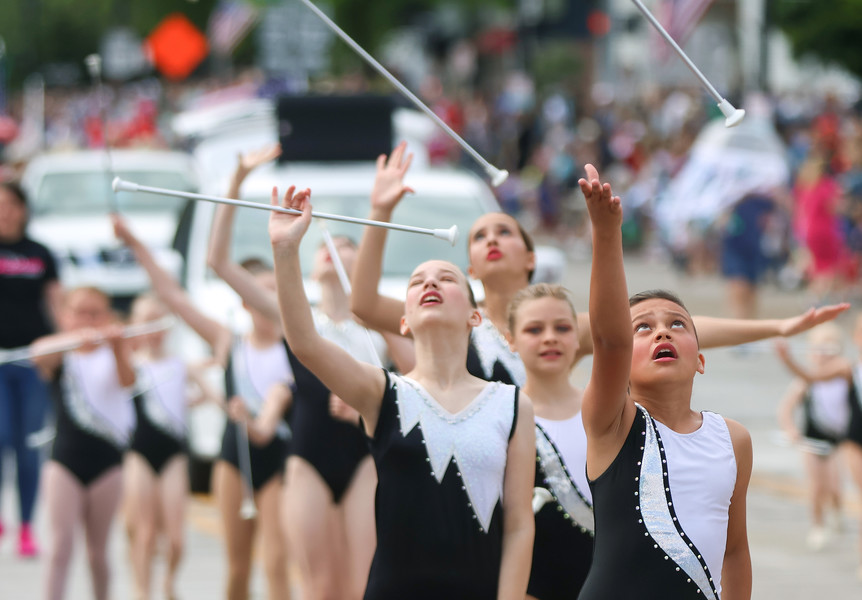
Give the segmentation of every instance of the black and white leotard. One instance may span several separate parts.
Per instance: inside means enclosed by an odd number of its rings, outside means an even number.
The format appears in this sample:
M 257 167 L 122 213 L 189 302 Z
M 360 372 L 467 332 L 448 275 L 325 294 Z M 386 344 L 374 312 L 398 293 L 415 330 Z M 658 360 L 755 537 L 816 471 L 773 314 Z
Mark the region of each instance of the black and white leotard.
M 841 376 L 831 380 L 814 382 L 809 385 L 803 402 L 804 416 L 803 434 L 805 438 L 821 443 L 825 442 L 828 446 L 835 447 L 844 439 L 847 434 L 850 423 L 852 405 L 848 400 L 852 391 L 852 387 L 849 381 Z
M 108 346 L 101 346 L 91 352 L 85 353 L 71 352 L 64 354 L 62 364 L 52 385 L 56 404 L 56 433 L 51 453 L 51 459 L 68 469 L 83 486 L 88 486 L 112 468 L 120 466 L 123 452 L 128 446 L 131 434 L 135 426 L 135 414 L 129 389 L 121 386 L 118 378 L 115 356 Z
M 187 395 L 187 373 L 185 364 L 180 358 L 170 357 L 153 361 L 147 361 L 137 365 L 136 387 L 141 390 L 134 398 L 137 422 L 129 450 L 135 452 L 143 457 L 157 475 L 173 457 L 185 454 L 187 438 L 186 419 Z
M 854 365 L 853 374 L 853 384 L 848 395 L 848 402 L 850 406 L 850 417 L 846 437 L 847 441 L 862 447 L 862 394 L 859 393 L 862 391 L 862 363 Z
M 330 490 L 334 502 L 339 503 L 348 488 L 359 464 L 369 453 L 367 441 L 361 429 L 355 425 L 335 418 L 329 412 L 330 390 L 290 353 L 291 366 L 295 377 L 295 390 L 293 408 L 290 420 L 293 436 L 291 442 L 291 454 L 307 461 L 319 474 Z M 379 365 L 384 356 L 385 343 L 378 333 L 369 333 L 352 319 L 336 322 L 320 311 L 313 310 L 316 331 L 324 338 L 337 344 L 356 358 L 372 364 L 375 362 L 368 340 L 369 334 Z
M 595 541 L 593 562 L 580 596 L 581 600 L 605 600 L 609 598 L 653 600 L 719 599 L 721 591 L 721 574 L 726 543 L 729 507 L 737 476 L 736 458 L 726 421 L 715 413 L 703 412 L 703 423 L 696 432 L 681 435 L 652 419 L 645 409 L 639 406 L 629 433 L 619 453 L 605 472 L 591 483 L 595 518 Z
M 271 386 L 278 383 L 289 385 L 293 383 L 293 375 L 288 361 L 286 345 L 283 340 L 263 349 L 256 349 L 244 338 L 238 338 L 233 346 L 225 373 L 226 397 L 240 396 L 252 415 L 256 415 L 262 407 L 266 394 Z M 273 439 L 264 446 L 249 443 L 252 487 L 257 491 L 274 477 L 282 475 L 287 452 L 287 439 L 290 434 L 286 424 L 282 423 Z M 228 420 L 225 427 L 219 458 L 240 469 L 239 454 L 239 432 L 236 422 Z
M 536 524 L 532 566 L 528 590 L 528 594 L 540 600 L 572 600 L 577 598 L 589 570 L 593 551 L 594 521 L 592 506 L 592 496 L 586 476 L 586 436 L 581 415 L 579 411 L 575 416 L 564 420 L 553 420 L 535 417 L 537 460 L 535 486 L 549 491 L 554 498 L 542 506 L 535 516 Z
M 576 598 L 590 566 L 593 542 L 593 522 L 591 496 L 585 472 L 586 456 L 586 437 L 580 413 L 572 419 L 557 422 L 536 418 L 537 469 L 535 486 L 549 489 L 555 500 L 544 505 L 536 515 L 536 531 L 533 549 L 533 562 L 528 590 L 529 594 L 541 600 L 569 599 Z M 505 338 L 483 313 L 483 322 L 471 332 L 467 366 L 471 374 L 487 380 L 522 385 L 526 382 L 526 370 L 518 354 L 512 351 Z
M 469 600 L 496 600 L 502 548 L 502 497 L 508 445 L 517 421 L 518 388 L 491 381 L 460 413 L 451 414 L 440 406 L 417 382 L 389 373 L 374 436 L 370 442 L 379 480 L 376 499 L 377 545 L 365 595 L 366 600 Z
M 468 371 L 475 376 L 490 381 L 499 381 L 503 383 L 523 386 L 526 380 L 526 370 L 518 354 L 511 350 L 505 338 L 487 316 L 483 313 L 482 323 L 471 331 L 470 342 L 468 349 L 467 364 Z

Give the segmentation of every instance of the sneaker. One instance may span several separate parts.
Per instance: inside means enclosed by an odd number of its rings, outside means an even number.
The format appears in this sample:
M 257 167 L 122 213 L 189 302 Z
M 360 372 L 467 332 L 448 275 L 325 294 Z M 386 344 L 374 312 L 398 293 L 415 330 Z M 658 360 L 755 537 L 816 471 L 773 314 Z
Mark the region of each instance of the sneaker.
M 826 546 L 827 538 L 827 534 L 825 529 L 819 526 L 815 526 L 810 531 L 807 537 L 806 542 L 809 548 L 810 549 L 816 551 L 822 550 Z
M 39 551 L 29 524 L 22 524 L 20 531 L 18 553 L 21 558 L 31 558 L 37 556 Z

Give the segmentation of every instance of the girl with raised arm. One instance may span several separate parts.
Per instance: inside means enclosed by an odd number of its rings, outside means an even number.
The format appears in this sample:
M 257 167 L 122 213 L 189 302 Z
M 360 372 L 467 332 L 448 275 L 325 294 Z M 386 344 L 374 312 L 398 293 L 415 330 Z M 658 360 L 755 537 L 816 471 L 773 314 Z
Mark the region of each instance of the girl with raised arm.
M 481 321 L 465 277 L 456 266 L 439 260 L 420 264 L 410 278 L 401 333 L 413 333 L 417 364 L 407 376 L 398 376 L 358 360 L 317 333 L 302 285 L 298 250 L 311 219 L 308 189 L 297 194 L 290 187 L 281 205 L 304 211 L 301 216 L 271 213 L 270 227 L 283 323 L 292 352 L 331 390 L 360 413 L 379 475 L 376 502 L 377 546 L 365 594 L 367 600 L 448 598 L 479 599 L 525 598 L 534 526 L 530 505 L 535 451 L 530 401 L 513 386 L 487 382 L 470 375 L 465 368 L 469 331 Z M 274 189 L 273 205 L 279 201 Z
M 590 293 L 590 315 L 594 352 L 592 376 L 584 392 L 582 412 L 587 439 L 587 469 L 595 510 L 595 542 L 593 562 L 580 596 L 582 600 L 613 598 L 668 599 L 748 599 L 751 595 L 751 566 L 746 527 L 746 496 L 752 461 L 750 434 L 739 424 L 713 413 L 692 411 L 691 396 L 694 376 L 705 368 L 692 318 L 679 299 L 667 292 L 645 292 L 628 299 L 623 260 L 621 228 L 622 210 L 619 198 L 612 196 L 610 184 L 601 185 L 595 168 L 587 165 L 587 179 L 580 180 L 593 228 L 593 256 Z
M 520 359 L 506 341 L 508 306 L 515 294 L 529 285 L 535 266 L 534 244 L 531 238 L 512 216 L 501 213 L 488 213 L 476 220 L 468 233 L 469 275 L 482 282 L 485 295 L 481 308 L 483 323 L 472 331 L 468 353 L 467 365 L 470 372 L 480 378 L 524 385 L 526 373 Z M 360 243 L 352 279 L 351 310 L 374 329 L 398 333 L 404 309 L 404 301 L 379 295 L 378 287 L 381 276 L 387 230 L 379 227 L 367 227 Z M 708 348 L 746 343 L 775 336 L 792 336 L 833 318 L 850 307 L 848 303 L 808 310 L 803 314 L 792 318 L 755 320 L 694 317 L 700 334 L 702 347 Z M 414 191 L 403 183 L 413 156 L 406 153 L 406 143 L 400 143 L 388 157 L 380 156 L 377 162 L 377 173 L 371 195 L 370 220 L 390 221 L 395 208 L 405 195 Z M 589 314 L 582 313 L 577 316 L 579 337 L 576 361 L 592 353 Z
M 281 511 L 282 469 L 287 450 L 285 429 L 281 424 L 282 416 L 290 402 L 292 377 L 279 325 L 249 307 L 252 325 L 251 332 L 236 338 L 231 330 L 198 310 L 178 283 L 156 263 L 148 249 L 134 236 L 119 217 L 113 216 L 116 236 L 130 247 L 138 261 L 148 274 L 155 292 L 163 303 L 208 343 L 215 363 L 224 368 L 229 420 L 225 427 L 220 455 L 214 467 L 213 488 L 221 514 L 224 530 L 228 568 L 225 597 L 229 600 L 248 599 L 252 552 L 259 521 L 267 524 L 259 528 L 263 539 L 263 557 L 270 599 L 287 599 L 290 595 L 287 578 L 287 554 L 281 528 Z M 245 486 L 251 489 L 260 519 L 245 519 L 240 514 Z M 243 475 L 240 459 L 245 450 L 241 429 L 247 430 L 250 473 Z M 272 271 L 263 270 L 254 275 L 264 285 L 274 286 Z
M 124 463 L 124 512 L 129 541 L 136 600 L 148 600 L 151 596 L 152 565 L 160 533 L 164 534 L 167 566 L 162 589 L 165 598 L 174 598 L 174 584 L 183 554 L 186 504 L 188 495 L 187 406 L 206 399 L 212 400 L 215 395 L 194 369 L 188 367 L 182 359 L 170 355 L 166 348 L 167 332 L 163 330 L 136 338 L 133 342 L 135 368 L 139 385 L 134 398 L 136 425 Z M 165 319 L 169 312 L 167 307 L 152 294 L 142 294 L 132 303 L 130 324 L 136 325 Z M 198 388 L 190 395 L 189 388 L 193 383 Z
M 377 475 L 355 411 L 346 406 L 287 350 L 295 376 L 294 400 L 290 418 L 292 431 L 291 452 L 286 464 L 285 525 L 301 572 L 304 597 L 313 600 L 331 598 L 362 598 L 375 546 L 373 502 Z M 317 332 L 360 359 L 381 364 L 387 361 L 386 347 L 398 365 L 399 346 L 412 353 L 410 342 L 399 335 L 367 333 L 350 312 L 349 299 L 339 280 L 334 261 L 324 244 L 315 255 L 311 276 L 320 284 L 321 300 L 313 311 Z M 235 208 L 221 205 L 216 211 L 210 241 L 208 261 L 211 268 L 240 295 L 243 301 L 274 320 L 281 320 L 277 298 L 273 290 L 264 288 L 229 257 Z M 229 196 L 238 197 L 243 180 L 253 170 L 278 156 L 281 148 L 277 145 L 240 156 L 230 185 Z M 355 243 L 340 235 L 332 240 L 339 258 L 348 270 L 352 267 L 356 252 Z
M 45 599 L 56 600 L 64 599 L 68 571 L 78 527 L 82 526 L 85 534 L 94 599 L 105 600 L 109 597 L 108 535 L 122 494 L 122 454 L 128 446 L 135 423 L 135 414 L 129 388 L 136 382 L 128 342 L 122 338 L 123 328 L 116 320 L 108 296 L 99 289 L 84 287 L 66 292 L 59 311 L 60 333 L 42 338 L 34 343 L 34 350 L 50 348 L 57 340 L 75 341 L 81 344 L 75 351 L 38 356 L 32 360 L 43 378 L 51 382 L 56 405 L 56 432 L 49 460 L 44 467 L 43 482 L 49 521 L 51 545 L 48 556 L 48 574 L 45 580 Z
M 580 413 L 581 391 L 573 387 L 568 378 L 577 359 L 592 352 L 588 315 L 576 314 L 566 291 L 558 286 L 528 285 L 532 261 L 512 260 L 512 256 L 524 257 L 520 251 L 533 245 L 522 229 L 516 237 L 511 235 L 518 223 L 506 215 L 493 214 L 484 216 L 498 224 L 488 230 L 481 219 L 474 226 L 470 244 L 471 272 L 481 277 L 486 290 L 496 295 L 491 304 L 510 297 L 505 329 L 498 329 L 487 320 L 484 335 L 473 333 L 467 367 L 477 376 L 520 382 L 533 400 L 536 416 L 537 469 L 534 508 L 536 512 L 536 537 L 529 589 L 530 596 L 542 600 L 576 597 L 591 563 L 593 523 L 591 493 L 585 476 L 586 438 Z M 845 311 L 849 304 L 818 308 L 788 319 L 748 320 L 696 317 L 703 348 L 741 344 L 778 335 L 792 336 Z M 376 290 L 386 233 L 378 228 L 367 228 L 360 247 L 360 255 L 354 273 L 354 309 L 380 327 L 392 327 L 397 321 L 394 315 L 403 309 L 403 302 L 379 295 Z M 402 183 L 411 159 L 401 144 L 388 159 L 380 157 L 373 193 L 371 218 L 388 221 L 397 202 L 411 189 Z M 549 342 L 554 344 L 552 361 L 544 353 Z M 508 346 L 498 343 L 507 329 Z M 521 291 L 513 291 L 512 282 L 520 283 Z

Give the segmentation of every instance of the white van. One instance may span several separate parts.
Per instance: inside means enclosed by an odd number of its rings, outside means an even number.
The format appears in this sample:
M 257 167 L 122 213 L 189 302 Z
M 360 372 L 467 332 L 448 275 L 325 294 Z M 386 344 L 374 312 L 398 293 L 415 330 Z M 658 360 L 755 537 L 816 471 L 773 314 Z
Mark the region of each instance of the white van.
M 128 251 L 114 238 L 108 214 L 116 209 L 124 216 L 135 234 L 150 247 L 158 262 L 171 272 L 178 275 L 182 264 L 182 257 L 171 248 L 176 228 L 184 203 L 175 199 L 130 192 L 113 193 L 110 181 L 116 176 L 147 185 L 197 192 L 198 179 L 194 161 L 188 153 L 159 150 L 112 150 L 109 161 L 105 151 L 51 152 L 38 156 L 29 163 L 22 178 L 22 186 L 28 194 L 30 205 L 29 234 L 52 250 L 57 258 L 63 285 L 70 287 L 92 285 L 104 290 L 121 306 L 140 292 L 149 288 L 149 280 Z

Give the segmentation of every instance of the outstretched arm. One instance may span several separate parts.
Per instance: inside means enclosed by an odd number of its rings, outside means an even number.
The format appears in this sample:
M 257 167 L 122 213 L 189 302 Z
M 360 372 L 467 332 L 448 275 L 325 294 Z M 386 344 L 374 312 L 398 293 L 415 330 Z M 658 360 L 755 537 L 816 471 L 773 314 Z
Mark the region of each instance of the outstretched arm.
M 584 194 L 592 226 L 593 244 L 589 308 L 594 355 L 591 378 L 584 392 L 582 412 L 588 439 L 588 456 L 587 467 L 589 476 L 594 479 L 607 468 L 617 453 L 627 432 L 625 425 L 630 423 L 635 408 L 628 396 L 629 375 L 631 370 L 633 337 L 623 259 L 621 226 L 622 220 L 622 209 L 619 197 L 613 196 L 610 185 L 600 183 L 598 173 L 592 165 L 586 165 L 587 178 L 578 181 Z
M 790 337 L 806 331 L 820 324 L 832 320 L 850 308 L 849 302 L 817 308 L 812 308 L 800 315 L 783 319 L 732 319 L 698 316 L 693 317 L 701 348 L 711 348 L 738 345 L 774 337 Z
M 260 285 L 256 278 L 240 265 L 230 259 L 230 248 L 232 244 L 232 230 L 236 206 L 221 204 L 216 208 L 210 236 L 207 261 L 210 268 L 236 292 L 248 306 L 257 310 L 275 322 L 280 319 L 277 298 L 270 290 Z M 280 145 L 276 144 L 254 152 L 239 156 L 236 169 L 231 180 L 228 197 L 239 198 L 241 185 L 245 178 L 257 167 L 273 160 L 281 154 Z
M 832 320 L 850 308 L 849 302 L 816 308 L 812 308 L 800 315 L 783 319 L 734 319 L 704 316 L 692 316 L 697 331 L 700 347 L 704 349 L 738 345 L 775 337 L 791 337 L 804 332 L 822 323 Z M 579 335 L 579 347 L 576 357 L 576 362 L 585 356 L 591 355 L 593 351 L 589 315 L 580 312 L 577 316 Z
M 148 249 L 128 228 L 122 218 L 115 214 L 111 216 L 116 237 L 126 244 L 133 252 L 137 261 L 147 273 L 155 292 L 164 303 L 191 328 L 207 342 L 211 349 L 213 356 L 222 367 L 226 364 L 232 337 L 229 329 L 203 313 L 194 306 L 185 291 L 173 277 L 158 265 Z
M 63 353 L 72 348 L 79 348 L 85 346 L 94 346 L 104 343 L 109 344 L 115 357 L 119 383 L 125 387 L 133 385 L 135 381 L 135 373 L 131 364 L 130 351 L 127 341 L 124 337 L 124 327 L 118 323 L 113 323 L 109 325 L 97 328 L 87 328 L 47 335 L 35 340 L 30 346 L 30 351 L 34 356 L 31 360 L 42 378 L 48 380 L 54 375 L 62 360 Z
M 299 258 L 299 244 L 308 227 L 311 217 L 310 190 L 305 190 L 295 194 L 292 186 L 286 192 L 281 206 L 302 210 L 301 216 L 272 212 L 270 216 L 269 231 L 273 252 L 276 275 L 278 298 L 285 337 L 291 349 L 299 360 L 316 375 L 328 389 L 358 411 L 363 416 L 368 434 L 373 434 L 377 421 L 386 378 L 380 369 L 359 361 L 336 344 L 321 337 L 316 330 L 307 298 L 303 287 Z M 278 205 L 277 190 L 273 189 L 272 200 L 273 205 Z
M 367 226 L 364 230 L 351 276 L 352 291 L 351 296 L 351 309 L 354 314 L 365 322 L 369 328 L 400 334 L 400 320 L 404 313 L 404 303 L 399 300 L 379 295 L 378 288 L 382 272 L 383 257 L 387 232 L 386 228 Z M 371 194 L 371 208 L 370 219 L 387 222 L 391 220 L 392 212 L 406 193 L 413 193 L 412 189 L 402 183 L 412 160 L 412 155 L 404 156 L 406 149 L 406 143 L 402 142 L 393 151 L 388 159 L 384 154 L 377 158 L 377 172 Z
M 54 375 L 62 360 L 64 349 L 71 346 L 75 347 L 89 343 L 100 343 L 103 339 L 103 335 L 99 329 L 89 328 L 50 334 L 34 340 L 30 346 L 30 351 L 34 356 L 30 360 L 36 368 L 41 378 L 49 381 Z

